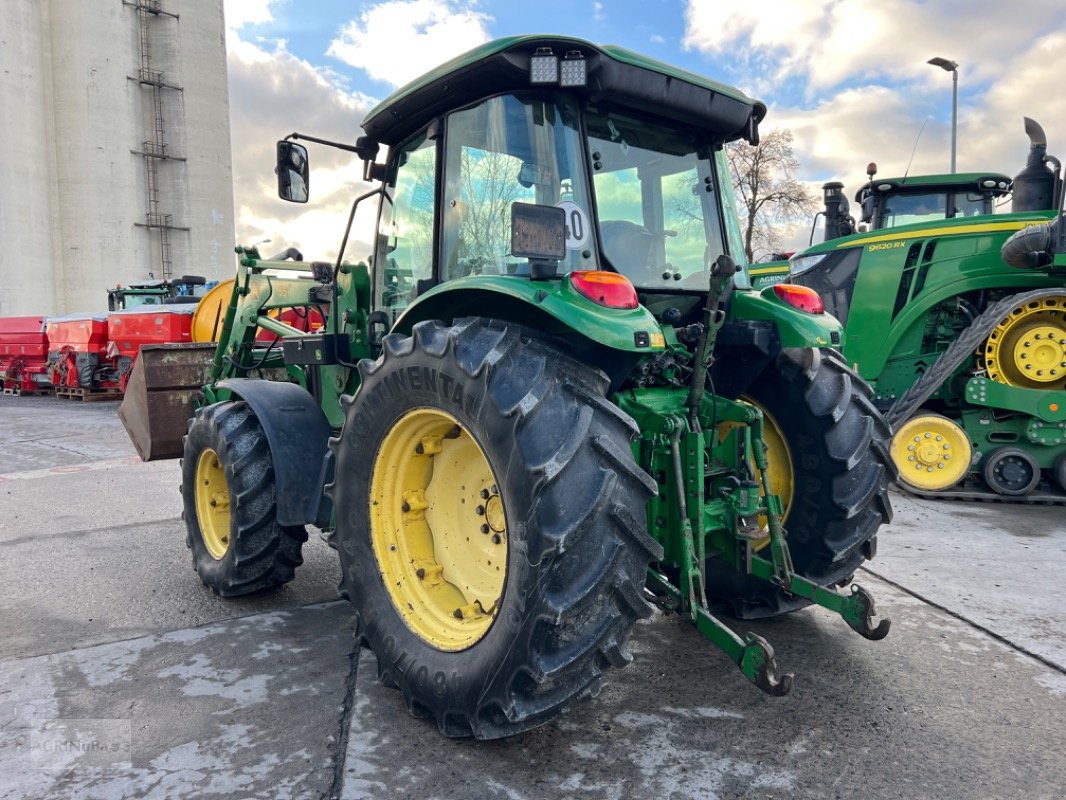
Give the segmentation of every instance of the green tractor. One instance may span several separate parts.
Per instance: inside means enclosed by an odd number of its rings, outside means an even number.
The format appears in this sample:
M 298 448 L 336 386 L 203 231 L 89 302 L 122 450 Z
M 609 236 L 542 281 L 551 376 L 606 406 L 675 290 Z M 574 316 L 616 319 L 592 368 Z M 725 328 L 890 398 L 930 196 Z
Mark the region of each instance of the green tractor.
M 1051 257 L 1025 260 L 1007 240 L 1015 233 L 1054 220 L 1064 201 L 1059 161 L 1047 154 L 1046 136 L 1037 123 L 1024 120 L 1031 147 L 1026 169 L 1012 180 L 992 173 L 872 181 L 857 195 L 868 230 L 856 233 L 838 184 L 825 185 L 827 241 L 790 258 L 790 281 L 818 291 L 827 307 L 846 327 L 844 357 L 875 389 L 875 400 L 894 428 L 891 452 L 904 487 L 922 496 L 1046 503 L 1066 503 L 1066 293 L 1061 266 Z M 1011 213 L 993 215 L 994 207 L 1010 190 L 1014 194 Z M 761 281 L 772 281 L 773 265 L 763 265 Z
M 181 304 L 197 304 L 204 295 L 207 280 L 201 276 L 186 275 L 176 279 L 157 279 L 138 284 L 120 285 L 108 290 L 108 311 L 116 311 L 130 309 L 144 305 Z
M 395 93 L 368 115 L 354 150 L 375 188 L 354 201 L 345 241 L 360 203 L 377 204 L 377 231 L 367 263 L 326 263 L 262 260 L 254 249 L 238 248 L 239 264 L 216 350 L 169 346 L 143 350 L 120 413 L 145 458 L 182 457 L 184 516 L 195 569 L 207 585 L 225 597 L 276 587 L 292 579 L 312 524 L 340 554 L 343 593 L 354 604 L 359 638 L 376 654 L 380 679 L 400 690 L 412 712 L 432 718 L 447 736 L 504 737 L 542 724 L 579 699 L 596 694 L 604 671 L 630 662 L 626 640 L 635 622 L 651 613 L 647 597 L 689 619 L 759 686 L 774 695 L 787 693 L 793 676 L 777 674 L 773 648 L 758 635 L 738 636 L 715 615 L 771 616 L 813 603 L 830 609 L 866 638 L 881 639 L 889 630 L 864 589 L 838 590 L 875 551 L 877 529 L 890 518 L 888 429 L 866 386 L 835 351 L 842 331 L 811 290 L 788 285 L 756 293 L 729 256 L 742 248 L 722 145 L 740 137 L 755 142 L 765 106 L 728 87 L 624 50 L 554 35 L 500 39 L 457 58 Z M 278 143 L 279 194 L 301 202 L 311 185 L 305 141 L 333 143 L 295 133 Z M 310 335 L 278 320 L 279 309 L 323 309 L 326 325 Z M 256 329 L 278 336 L 267 345 Z
M 825 242 L 859 232 L 874 231 L 914 224 L 936 224 L 941 220 L 994 214 L 997 205 L 1009 198 L 1013 179 L 997 173 L 963 173 L 908 176 L 875 180 L 877 165 L 871 161 L 867 168 L 868 182 L 856 193 L 855 200 L 862 211 L 859 224 L 850 214 L 850 207 L 840 182 L 828 182 L 822 186 L 824 207 L 814 218 L 823 217 Z M 751 265 L 748 270 L 754 287 L 760 288 L 789 280 L 790 270 L 789 259 L 793 254 L 773 254 L 769 260 Z

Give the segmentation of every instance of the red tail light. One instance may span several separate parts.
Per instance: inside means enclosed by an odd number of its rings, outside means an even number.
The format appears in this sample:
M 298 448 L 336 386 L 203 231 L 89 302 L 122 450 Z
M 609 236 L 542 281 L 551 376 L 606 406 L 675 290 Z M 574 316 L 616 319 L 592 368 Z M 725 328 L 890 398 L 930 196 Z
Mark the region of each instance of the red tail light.
M 634 286 L 625 276 L 617 273 L 604 271 L 576 271 L 570 274 L 571 285 L 581 294 L 595 303 L 609 308 L 622 309 L 636 309 L 639 304 Z
M 798 309 L 811 314 L 824 314 L 824 303 L 817 292 L 807 287 L 791 284 L 775 284 L 772 288 L 778 297 Z

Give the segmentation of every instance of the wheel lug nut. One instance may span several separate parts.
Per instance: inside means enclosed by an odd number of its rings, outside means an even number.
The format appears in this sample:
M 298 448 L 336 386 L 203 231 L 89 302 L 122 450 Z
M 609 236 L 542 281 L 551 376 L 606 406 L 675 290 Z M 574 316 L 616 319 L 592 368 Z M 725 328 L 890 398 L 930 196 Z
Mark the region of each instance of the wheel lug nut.
M 410 504 L 406 501 L 405 500 L 402 504 L 401 508 L 404 513 L 406 513 L 410 512 L 411 508 Z
M 480 492 L 480 497 L 483 499 L 487 499 L 490 497 L 490 493 L 488 489 L 483 488 Z
M 479 515 L 484 516 L 485 512 L 485 507 L 479 504 L 476 508 L 476 513 Z
M 463 613 L 461 608 L 456 608 L 453 613 L 454 618 L 462 620 L 463 618 Z
M 419 568 L 416 572 L 417 577 L 421 580 L 425 578 L 425 576 L 426 572 L 424 568 Z
M 482 524 L 480 528 L 481 532 L 484 534 L 488 534 L 490 530 L 489 526 L 486 524 Z
M 493 543 L 496 544 L 500 544 L 502 540 L 499 534 L 497 533 L 498 534 L 493 534 L 492 539 Z

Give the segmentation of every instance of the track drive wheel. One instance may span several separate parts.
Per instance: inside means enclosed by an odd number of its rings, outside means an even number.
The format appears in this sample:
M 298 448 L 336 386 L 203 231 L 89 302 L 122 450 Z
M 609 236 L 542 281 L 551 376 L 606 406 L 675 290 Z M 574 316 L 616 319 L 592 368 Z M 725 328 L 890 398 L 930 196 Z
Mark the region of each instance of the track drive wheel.
M 929 413 L 919 413 L 900 426 L 893 437 L 890 452 L 902 482 L 916 490 L 930 492 L 947 490 L 959 483 L 969 471 L 972 457 L 972 446 L 968 435 L 957 423 L 941 415 Z
M 847 582 L 860 564 L 875 555 L 877 528 L 893 516 L 887 490 L 894 471 L 887 450 L 889 427 L 873 404 L 870 387 L 844 363 L 837 351 L 812 349 L 785 349 L 744 394 L 766 413 L 770 484 L 787 504 L 784 523 L 794 567 L 799 574 L 826 587 Z M 709 559 L 707 593 L 739 618 L 767 617 L 801 608 L 810 603 L 767 583 L 739 573 L 723 561 Z
M 1031 455 L 1024 450 L 1014 447 L 1003 447 L 994 451 L 987 457 L 983 469 L 983 475 L 990 488 L 997 493 L 1006 496 L 1022 496 L 1031 492 L 1039 483 L 1041 476 L 1040 466 Z
M 183 516 L 187 531 L 187 544 L 192 553 L 193 567 L 206 585 L 222 596 L 237 596 L 278 587 L 294 578 L 295 569 L 302 563 L 301 549 L 308 536 L 303 526 L 281 526 L 276 523 L 274 474 L 270 449 L 258 420 L 244 401 L 218 403 L 199 410 L 191 421 L 184 442 L 182 465 Z
M 547 722 L 574 701 L 598 693 L 603 671 L 631 661 L 624 644 L 635 621 L 650 614 L 642 592 L 648 563 L 663 553 L 646 531 L 645 505 L 656 485 L 633 461 L 629 443 L 637 432 L 634 423 L 604 397 L 609 384 L 602 375 L 512 325 L 467 318 L 449 327 L 437 322 L 420 322 L 411 337 L 385 336 L 380 359 L 360 362 L 361 386 L 353 398 L 345 398 L 346 420 L 340 437 L 331 441 L 336 477 L 326 490 L 335 503 L 343 592 L 354 603 L 361 639 L 376 654 L 381 681 L 400 689 L 411 712 L 433 719 L 445 735 L 498 739 Z
M 1066 388 L 1066 295 L 1036 299 L 1014 308 L 989 335 L 983 350 L 984 365 L 990 378 L 998 382 L 1018 387 L 1049 390 Z

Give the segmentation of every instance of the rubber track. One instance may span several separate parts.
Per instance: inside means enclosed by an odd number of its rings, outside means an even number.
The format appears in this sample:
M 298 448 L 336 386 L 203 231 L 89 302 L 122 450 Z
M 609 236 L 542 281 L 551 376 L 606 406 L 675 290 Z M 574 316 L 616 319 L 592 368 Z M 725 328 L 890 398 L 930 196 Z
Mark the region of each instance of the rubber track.
M 1015 308 L 1033 301 L 1064 294 L 1062 288 L 1049 288 L 1020 293 L 1003 298 L 987 308 L 941 355 L 937 360 L 893 405 L 884 416 L 893 429 L 911 417 L 922 405 L 977 349 L 987 338 L 1001 321 Z M 1058 494 L 1016 497 L 998 494 L 989 489 L 957 487 L 946 491 L 917 491 L 900 481 L 896 481 L 899 488 L 911 495 L 926 499 L 946 499 L 1021 504 L 1066 505 L 1066 495 Z
M 989 307 L 946 349 L 932 366 L 906 391 L 896 401 L 884 416 L 893 430 L 900 423 L 909 419 L 955 370 L 968 359 L 1008 313 L 1016 307 L 1035 300 L 1064 294 L 1062 288 L 1035 290 L 1006 297 Z

